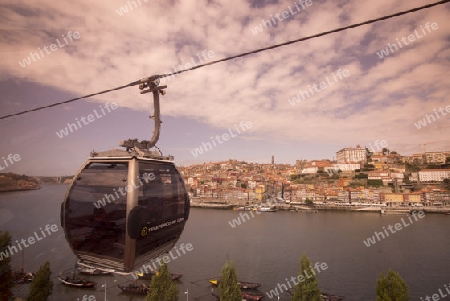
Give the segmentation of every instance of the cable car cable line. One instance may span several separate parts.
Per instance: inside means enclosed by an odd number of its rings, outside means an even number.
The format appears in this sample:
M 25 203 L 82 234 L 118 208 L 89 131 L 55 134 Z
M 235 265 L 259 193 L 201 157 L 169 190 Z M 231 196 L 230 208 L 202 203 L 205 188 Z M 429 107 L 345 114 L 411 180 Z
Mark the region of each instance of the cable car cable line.
M 0 117 L 0 120 L 15 116 L 23 115 L 24 114 L 73 102 L 79 100 L 84 99 L 103 94 L 142 84 L 151 78 L 163 78 L 208 66 L 242 57 L 253 54 L 300 42 L 327 35 L 366 25 L 404 15 L 450 2 L 450 0 L 442 0 L 437 2 L 403 11 L 358 23 L 353 24 L 328 31 L 309 36 L 262 48 L 217 60 L 194 66 L 190 68 L 181 70 L 167 74 L 157 75 L 150 77 L 141 79 L 122 86 L 78 97 L 48 105 L 3 116 Z

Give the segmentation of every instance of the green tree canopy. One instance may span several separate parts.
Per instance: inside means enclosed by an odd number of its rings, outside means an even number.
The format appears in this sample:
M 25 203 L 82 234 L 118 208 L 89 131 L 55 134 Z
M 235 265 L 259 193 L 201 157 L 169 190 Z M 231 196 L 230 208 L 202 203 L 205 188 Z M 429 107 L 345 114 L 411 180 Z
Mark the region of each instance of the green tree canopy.
M 364 173 L 360 173 L 354 176 L 356 177 L 354 178 L 359 179 L 366 179 L 368 178 L 368 174 Z
M 0 255 L 3 258 L 0 262 L 0 300 L 7 300 L 11 297 L 12 279 L 12 273 L 10 265 L 11 260 L 9 256 L 7 257 Z M 0 250 L 4 255 L 7 251 L 9 246 L 11 242 L 11 237 L 8 231 L 0 231 Z
M 383 186 L 383 181 L 380 179 L 369 179 L 367 182 L 368 186 L 373 186 L 378 187 Z
M 294 286 L 294 293 L 290 301 L 322 301 L 322 299 L 318 284 L 318 281 L 313 272 L 312 274 L 311 268 L 312 264 L 305 254 L 303 254 L 300 260 L 300 267 L 301 265 L 299 276 L 297 279 L 301 280 Z
M 30 286 L 30 292 L 27 301 L 46 301 L 49 296 L 51 295 L 53 287 L 53 283 L 50 279 L 51 274 L 50 265 L 49 261 L 46 261 L 39 269 Z
M 146 301 L 178 301 L 179 290 L 178 286 L 172 281 L 170 273 L 169 273 L 167 265 L 165 263 L 159 267 L 158 271 L 154 277 L 153 275 L 150 285 L 150 291 L 146 298 Z
M 226 261 L 225 265 L 223 266 L 222 271 L 221 277 L 219 285 L 220 299 L 222 301 L 241 301 L 242 299 L 240 288 L 237 279 L 237 273 L 233 261 Z
M 395 272 L 390 268 L 386 277 L 381 273 L 377 281 L 376 293 L 377 297 L 376 296 L 376 301 L 406 301 L 410 300 L 409 290 L 408 286 L 399 274 Z

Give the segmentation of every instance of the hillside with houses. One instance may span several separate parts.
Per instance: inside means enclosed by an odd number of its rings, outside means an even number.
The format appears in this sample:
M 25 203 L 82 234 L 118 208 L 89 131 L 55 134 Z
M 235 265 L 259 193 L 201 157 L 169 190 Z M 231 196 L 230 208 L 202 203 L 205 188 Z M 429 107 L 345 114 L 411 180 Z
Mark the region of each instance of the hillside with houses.
M 336 152 L 336 160 L 323 159 L 319 160 L 297 160 L 295 164 L 276 164 L 273 156 L 271 163 L 263 164 L 233 160 L 205 163 L 179 168 L 191 197 L 214 202 L 260 202 L 270 198 L 277 198 L 290 203 L 303 203 L 310 201 L 319 204 L 330 202 L 347 204 L 356 203 L 383 203 L 389 206 L 416 205 L 433 206 L 450 205 L 450 152 L 429 152 L 408 156 L 404 156 L 384 148 L 379 152 L 372 152 L 358 145 L 353 148 L 344 148 Z

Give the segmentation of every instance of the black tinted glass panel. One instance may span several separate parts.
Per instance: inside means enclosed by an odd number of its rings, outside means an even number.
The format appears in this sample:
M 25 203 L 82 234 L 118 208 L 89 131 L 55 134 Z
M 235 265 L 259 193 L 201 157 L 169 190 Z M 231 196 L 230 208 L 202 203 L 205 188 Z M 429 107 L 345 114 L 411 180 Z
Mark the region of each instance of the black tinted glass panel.
M 185 204 L 187 197 L 182 180 L 178 172 L 171 163 L 146 162 L 141 162 L 139 170 L 141 181 L 138 203 L 140 210 L 146 213 L 140 216 L 144 217 L 140 220 L 142 232 L 137 241 L 136 255 L 143 255 L 160 245 L 178 239 L 184 226 L 184 218 Z
M 94 255 L 101 255 L 118 259 L 122 259 L 123 255 L 125 240 L 127 191 L 125 189 L 127 185 L 128 163 L 92 163 L 83 170 L 75 180 L 69 194 L 67 203 L 66 214 L 66 229 L 71 243 L 75 251 L 82 251 Z

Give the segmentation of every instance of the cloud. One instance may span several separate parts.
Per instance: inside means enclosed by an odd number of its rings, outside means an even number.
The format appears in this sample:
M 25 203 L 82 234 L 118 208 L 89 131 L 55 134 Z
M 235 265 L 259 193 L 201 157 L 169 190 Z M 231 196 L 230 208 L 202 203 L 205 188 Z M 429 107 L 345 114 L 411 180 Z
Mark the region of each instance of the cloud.
M 164 98 L 163 114 L 188 117 L 212 126 L 227 129 L 243 119 L 253 122 L 252 135 L 282 141 L 332 141 L 346 145 L 382 139 L 393 142 L 402 138 L 420 141 L 438 139 L 443 132 L 414 130 L 413 124 L 426 112 L 450 103 L 449 67 L 449 4 L 378 23 L 256 54 L 182 74 L 168 81 L 168 93 Z M 316 1 L 305 10 L 256 35 L 250 29 L 271 16 L 284 10 L 293 3 L 286 1 L 255 7 L 243 0 L 229 1 L 225 3 L 214 1 L 170 1 L 158 3 L 140 0 L 141 4 L 120 17 L 116 10 L 127 5 L 127 1 L 82 1 L 60 3 L 47 0 L 33 1 L 6 1 L 0 14 L 5 23 L 0 31 L 3 58 L 0 64 L 2 79 L 12 78 L 35 82 L 79 95 L 86 94 L 124 84 L 149 75 L 171 71 L 176 66 L 192 62 L 204 50 L 213 51 L 216 59 L 377 17 L 428 3 L 427 1 L 348 1 L 344 2 Z M 375 53 L 398 38 L 409 34 L 427 22 L 437 22 L 440 29 L 380 60 Z M 320 81 L 339 69 L 349 69 L 351 76 L 292 107 L 288 101 L 300 90 Z M 139 110 L 147 110 L 149 96 L 140 96 L 136 87 L 96 97 L 97 102 L 115 101 L 121 106 Z M 80 32 L 80 39 L 72 42 L 24 68 L 17 63 L 39 48 L 50 45 L 70 31 Z M 450 148 L 450 140 L 442 146 Z

